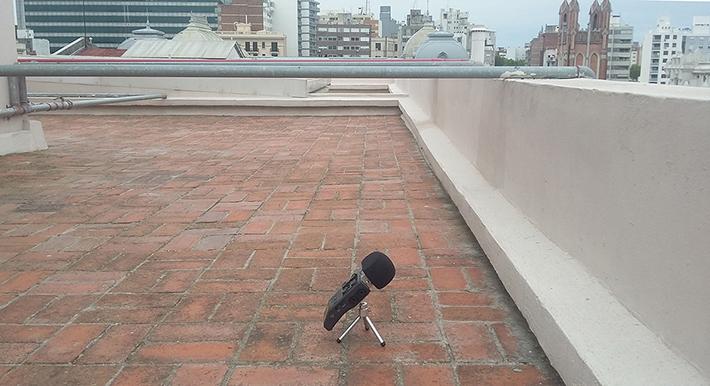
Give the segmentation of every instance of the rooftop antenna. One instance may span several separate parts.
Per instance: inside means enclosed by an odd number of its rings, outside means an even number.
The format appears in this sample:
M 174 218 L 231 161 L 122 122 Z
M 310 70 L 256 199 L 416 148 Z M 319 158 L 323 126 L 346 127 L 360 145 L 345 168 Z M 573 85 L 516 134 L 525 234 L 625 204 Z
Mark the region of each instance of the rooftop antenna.
M 429 8 L 429 0 L 427 0 L 426 11 L 428 17 L 430 15 Z

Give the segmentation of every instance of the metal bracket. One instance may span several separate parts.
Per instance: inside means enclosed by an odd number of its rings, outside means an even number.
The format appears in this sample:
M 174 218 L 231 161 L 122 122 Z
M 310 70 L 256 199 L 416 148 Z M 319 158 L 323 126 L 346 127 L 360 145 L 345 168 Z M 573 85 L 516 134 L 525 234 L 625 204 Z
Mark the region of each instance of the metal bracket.
M 22 76 L 13 76 L 8 78 L 10 105 L 18 107 L 24 104 L 29 104 L 29 100 L 28 96 L 27 89 L 26 77 Z

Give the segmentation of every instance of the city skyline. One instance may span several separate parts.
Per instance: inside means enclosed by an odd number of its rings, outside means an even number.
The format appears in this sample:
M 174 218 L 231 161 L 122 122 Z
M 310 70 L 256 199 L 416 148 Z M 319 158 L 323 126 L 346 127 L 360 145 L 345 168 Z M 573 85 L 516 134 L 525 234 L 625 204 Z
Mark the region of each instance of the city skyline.
M 516 9 L 515 14 L 501 12 L 502 5 L 500 1 L 485 0 L 473 3 L 468 0 L 429 0 L 429 10 L 437 22 L 441 8 L 457 8 L 469 12 L 469 22 L 483 24 L 497 31 L 498 45 L 508 47 L 522 47 L 534 37 L 545 24 L 558 24 L 557 13 L 562 0 L 540 0 L 533 2 L 526 0 L 509 0 L 505 10 Z M 668 16 L 676 27 L 691 26 L 693 16 L 710 15 L 710 1 L 660 1 L 638 0 L 612 0 L 613 14 L 621 16 L 624 22 L 635 27 L 634 40 L 641 41 L 646 33 L 655 28 L 657 19 L 662 16 Z M 371 13 L 379 16 L 379 6 L 391 5 L 393 18 L 399 21 L 406 20 L 406 14 L 413 8 L 426 10 L 427 0 L 383 0 L 370 2 Z M 320 0 L 322 10 L 339 10 L 343 9 L 354 12 L 365 4 L 365 0 Z M 593 0 L 579 0 L 581 9 L 586 13 Z M 515 15 L 526 15 L 521 18 Z

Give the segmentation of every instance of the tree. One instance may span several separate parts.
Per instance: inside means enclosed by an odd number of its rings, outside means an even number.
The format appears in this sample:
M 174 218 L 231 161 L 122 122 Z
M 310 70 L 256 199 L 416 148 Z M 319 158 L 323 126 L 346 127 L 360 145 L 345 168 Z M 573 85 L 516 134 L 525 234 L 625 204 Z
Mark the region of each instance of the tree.
M 527 65 L 527 61 L 523 59 L 519 60 L 515 60 L 502 57 L 498 55 L 496 55 L 495 60 L 495 66 L 525 66 Z
M 640 78 L 641 69 L 640 65 L 636 64 L 634 64 L 630 66 L 630 76 L 629 74 L 630 79 L 636 82 L 638 82 L 639 76 Z

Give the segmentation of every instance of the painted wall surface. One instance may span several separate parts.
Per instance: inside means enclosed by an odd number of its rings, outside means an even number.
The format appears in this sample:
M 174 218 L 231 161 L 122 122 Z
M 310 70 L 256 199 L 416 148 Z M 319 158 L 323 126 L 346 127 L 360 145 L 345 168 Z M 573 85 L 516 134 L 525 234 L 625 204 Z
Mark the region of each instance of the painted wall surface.
M 396 83 L 414 98 L 423 110 L 431 110 L 432 119 L 483 176 L 552 241 L 580 262 L 636 316 L 674 350 L 698 367 L 706 377 L 710 377 L 710 288 L 708 281 L 710 274 L 710 140 L 710 90 L 586 80 L 555 81 L 449 80 L 409 80 Z
M 286 43 L 288 56 L 298 56 L 298 38 L 299 34 L 298 27 L 298 1 L 292 0 L 274 0 L 274 10 L 272 18 L 272 30 L 275 32 L 279 32 L 284 33 L 287 37 Z
M 11 64 L 15 62 L 17 57 L 16 52 L 14 24 L 14 13 L 13 2 L 9 1 L 0 1 L 0 64 Z M 22 119 L 12 119 L 8 120 L 4 119 L 0 121 L 0 134 L 13 132 L 22 129 Z M 0 106 L 5 107 L 9 102 L 8 87 L 7 78 L 0 78 Z

